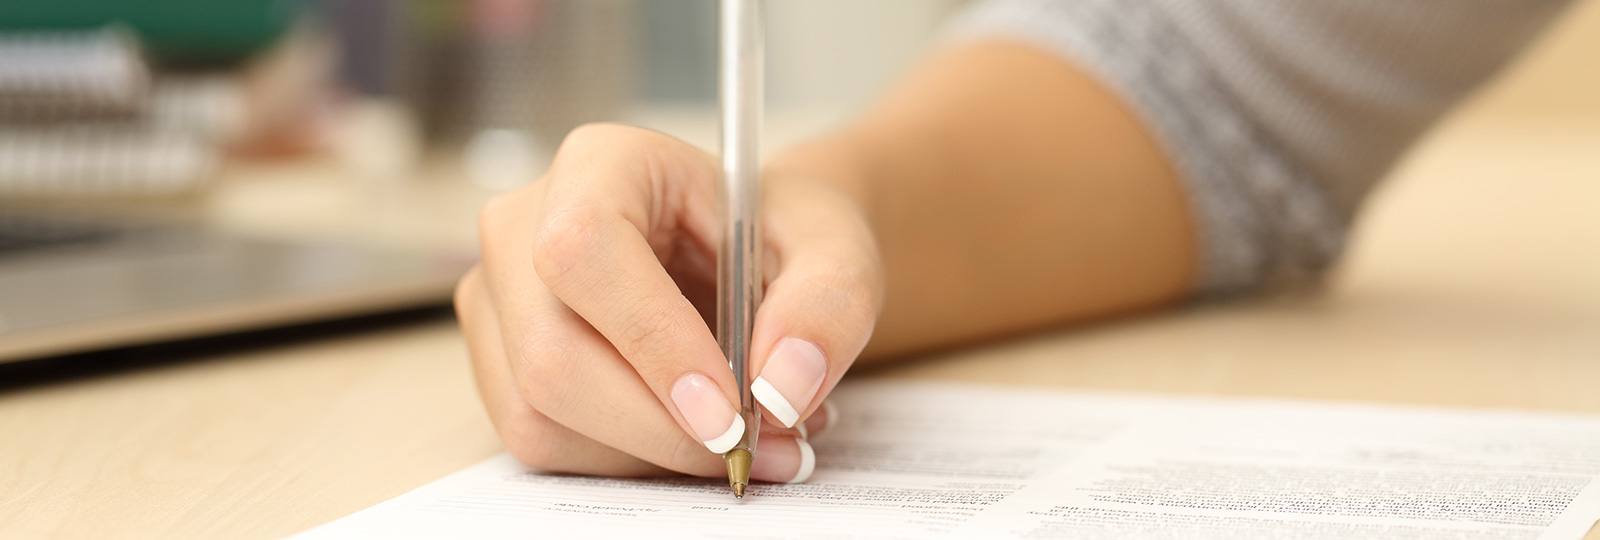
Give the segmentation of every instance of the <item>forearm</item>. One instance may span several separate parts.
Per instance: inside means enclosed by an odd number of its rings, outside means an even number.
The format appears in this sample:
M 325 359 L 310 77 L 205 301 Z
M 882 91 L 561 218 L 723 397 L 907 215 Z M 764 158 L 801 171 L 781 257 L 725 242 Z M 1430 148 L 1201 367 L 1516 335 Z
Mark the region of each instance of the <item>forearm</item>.
M 791 150 L 770 163 L 768 175 L 776 181 L 801 177 L 828 180 L 857 200 L 870 220 L 884 258 L 887 286 L 884 310 L 864 358 L 881 358 L 1170 304 L 1188 292 L 1195 264 L 1196 244 L 1184 194 L 1172 168 L 1143 126 L 1116 98 L 1084 74 L 1050 54 L 1019 44 L 987 41 L 938 54 L 850 128 L 837 135 Z

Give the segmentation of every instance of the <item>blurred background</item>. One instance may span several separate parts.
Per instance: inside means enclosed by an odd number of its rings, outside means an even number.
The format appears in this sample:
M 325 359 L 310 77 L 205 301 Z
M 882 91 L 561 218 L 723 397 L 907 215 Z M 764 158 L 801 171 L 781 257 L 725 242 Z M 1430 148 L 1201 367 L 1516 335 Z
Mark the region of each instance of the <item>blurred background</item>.
M 628 119 L 643 109 L 703 109 L 715 105 L 715 0 L 242 0 L 230 2 L 78 0 L 23 0 L 0 5 L 0 123 L 0 193 L 20 195 L 176 195 L 202 187 L 229 158 L 278 159 L 336 147 L 364 109 L 386 107 L 385 134 L 351 157 L 377 174 L 402 174 L 421 151 L 464 151 L 476 180 L 496 189 L 526 182 L 568 129 L 587 121 Z M 863 104 L 916 55 L 958 0 L 883 0 L 872 2 L 778 0 L 771 3 L 770 104 L 777 109 L 837 110 Z
M 620 121 L 653 127 L 713 151 L 716 140 L 715 0 L 23 0 L 0 3 L 0 362 L 448 304 L 452 284 L 475 258 L 474 215 L 487 196 L 536 180 L 567 131 L 584 122 Z M 920 52 L 958 2 L 951 0 L 776 0 L 769 11 L 769 149 L 826 129 L 866 102 Z
M 207 267 L 191 258 L 166 261 L 190 268 L 191 279 L 119 279 L 116 273 L 80 278 L 116 282 L 109 294 L 135 305 L 186 290 L 220 272 L 273 274 L 257 297 L 348 287 L 329 275 L 367 284 L 393 268 L 427 266 L 431 274 L 403 302 L 240 321 L 231 328 L 446 301 L 450 280 L 473 259 L 475 211 L 489 195 L 537 179 L 565 132 L 586 121 L 621 121 L 655 128 L 715 151 L 715 0 L 14 0 L 0 3 L 0 359 L 65 352 L 62 340 L 96 346 L 136 342 L 135 335 L 181 336 L 218 330 L 199 325 L 189 332 L 154 332 L 120 323 L 119 339 L 84 340 L 48 329 L 70 316 L 30 322 L 50 305 L 89 295 L 69 282 L 51 281 L 64 265 L 136 259 L 152 251 L 137 248 L 87 259 L 38 258 L 109 238 L 128 238 L 119 231 L 152 222 L 201 229 L 205 234 L 269 238 L 285 253 L 284 243 L 317 244 L 275 264 L 260 257 Z M 768 150 L 826 131 L 866 105 L 936 41 L 941 22 L 966 2 L 959 0 L 769 0 Z M 1586 146 L 1600 137 L 1600 0 L 1582 2 L 1522 61 L 1446 123 L 1446 134 L 1484 126 L 1505 134 L 1531 125 L 1550 126 Z M 188 307 L 233 299 L 240 284 L 227 282 L 167 304 Z M 1436 134 L 1396 174 L 1431 167 L 1430 149 L 1453 140 Z M 90 321 L 145 312 L 97 304 L 83 306 Z M 411 255 L 411 263 L 397 263 L 387 254 L 354 259 L 343 245 Z

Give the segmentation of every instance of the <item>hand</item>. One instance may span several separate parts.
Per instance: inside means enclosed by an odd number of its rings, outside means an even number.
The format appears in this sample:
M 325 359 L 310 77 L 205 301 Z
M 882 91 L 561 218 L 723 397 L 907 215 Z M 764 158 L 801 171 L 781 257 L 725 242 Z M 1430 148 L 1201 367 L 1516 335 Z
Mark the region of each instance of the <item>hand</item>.
M 717 160 L 694 147 L 650 130 L 612 125 L 590 125 L 575 130 L 562 145 L 548 174 L 540 181 L 489 201 L 479 219 L 483 261 L 463 278 L 456 293 L 456 308 L 472 357 L 476 380 L 492 421 L 510 453 L 525 464 L 543 470 L 593 475 L 648 476 L 672 472 L 711 477 L 726 475 L 720 454 L 733 446 L 742 430 L 732 373 L 713 336 L 718 235 Z M 767 179 L 763 195 L 766 292 L 755 321 L 752 356 L 760 378 L 752 385 L 771 425 L 764 425 L 751 477 L 770 482 L 802 481 L 814 462 L 804 434 L 827 427 L 823 401 L 866 344 L 879 312 L 884 290 L 880 257 L 867 222 L 855 201 L 827 184 L 791 174 Z

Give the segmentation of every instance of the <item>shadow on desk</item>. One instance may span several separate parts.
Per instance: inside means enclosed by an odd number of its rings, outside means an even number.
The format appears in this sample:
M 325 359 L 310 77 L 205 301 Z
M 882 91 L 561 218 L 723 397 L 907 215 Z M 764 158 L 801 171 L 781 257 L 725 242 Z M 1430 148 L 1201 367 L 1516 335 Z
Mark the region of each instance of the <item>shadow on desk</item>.
M 0 364 L 0 393 L 59 383 L 113 375 L 143 369 L 204 361 L 222 361 L 241 352 L 386 331 L 401 327 L 452 320 L 455 315 L 449 305 L 437 305 L 394 312 L 305 323 L 273 328 L 35 359 Z

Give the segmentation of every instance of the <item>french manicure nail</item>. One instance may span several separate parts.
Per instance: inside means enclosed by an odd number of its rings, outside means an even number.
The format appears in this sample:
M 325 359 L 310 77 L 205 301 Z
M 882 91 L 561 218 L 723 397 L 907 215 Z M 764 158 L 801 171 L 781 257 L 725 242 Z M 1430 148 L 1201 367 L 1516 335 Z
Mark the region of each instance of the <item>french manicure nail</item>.
M 765 481 L 784 483 L 798 483 L 806 481 L 814 471 L 816 461 L 814 451 L 810 444 L 801 439 L 785 438 L 779 439 L 775 438 L 770 440 L 764 440 L 751 469 L 751 477 Z
M 752 395 L 786 427 L 794 427 L 801 413 L 812 401 L 825 378 L 826 362 L 821 350 L 810 342 L 795 338 L 785 338 L 775 347 L 761 373 L 751 385 Z
M 744 422 L 732 408 L 723 393 L 711 379 L 699 373 L 691 373 L 681 376 L 675 383 L 671 392 L 671 398 L 696 435 L 712 453 L 725 453 L 738 443 L 745 430 Z
M 801 483 L 806 481 L 813 474 L 816 462 L 814 450 L 812 446 L 805 440 L 796 440 L 801 455 L 800 462 L 800 466 L 796 473 L 787 483 Z

